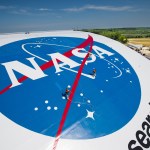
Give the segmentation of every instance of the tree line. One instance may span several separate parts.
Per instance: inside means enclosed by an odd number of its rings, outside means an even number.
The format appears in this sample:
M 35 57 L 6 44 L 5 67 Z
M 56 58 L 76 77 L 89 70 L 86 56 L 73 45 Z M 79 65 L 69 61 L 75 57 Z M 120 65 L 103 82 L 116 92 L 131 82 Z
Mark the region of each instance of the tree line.
M 126 43 L 128 42 L 128 38 L 149 38 L 150 36 L 150 27 L 145 27 L 141 28 L 119 28 L 103 29 L 82 29 L 82 31 L 95 33 L 96 34 L 102 35 L 118 41 L 125 44 Z

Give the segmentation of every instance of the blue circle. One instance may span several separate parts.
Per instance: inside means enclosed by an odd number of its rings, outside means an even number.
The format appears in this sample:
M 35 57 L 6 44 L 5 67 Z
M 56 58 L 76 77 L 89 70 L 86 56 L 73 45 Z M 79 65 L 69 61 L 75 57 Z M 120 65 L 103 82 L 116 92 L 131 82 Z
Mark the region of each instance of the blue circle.
M 70 139 L 89 139 L 101 137 L 108 135 L 124 127 L 134 116 L 139 106 L 141 97 L 141 90 L 139 80 L 134 70 L 127 60 L 113 49 L 102 43 L 98 42 L 94 42 L 94 46 L 105 50 L 106 54 L 101 55 L 102 51 L 94 49 L 92 51 L 92 58 L 88 57 L 89 64 L 85 65 L 77 88 L 66 120 L 63 129 L 61 138 Z M 35 132 L 45 135 L 55 137 L 60 124 L 60 123 L 67 101 L 65 94 L 64 95 L 67 86 L 70 91 L 78 71 L 79 67 L 70 68 L 73 70 L 67 70 L 70 65 L 64 65 L 65 68 L 61 68 L 62 71 L 57 73 L 55 67 L 53 66 L 43 71 L 47 76 L 36 80 L 28 79 L 24 81 L 21 85 L 11 88 L 0 96 L 0 110 L 2 114 L 23 127 Z M 15 61 L 21 62 L 29 67 L 35 69 L 31 63 L 27 58 L 35 57 L 34 60 L 40 66 L 51 60 L 50 54 L 58 52 L 58 53 L 63 54 L 74 48 L 84 42 L 85 39 L 69 37 L 42 37 L 38 38 L 33 38 L 14 42 L 0 47 L 0 70 L 1 76 L 0 85 L 0 89 L 3 89 L 12 83 L 7 71 L 3 63 Z M 70 59 L 76 63 L 81 64 L 83 59 L 74 55 L 68 59 Z M 18 79 L 24 75 L 14 70 L 14 74 Z M 96 70 L 96 77 L 92 76 L 94 67 Z M 85 50 L 89 51 L 89 46 L 85 46 Z M 90 62 L 93 58 L 97 58 L 94 62 Z M 99 55 L 104 56 L 100 59 Z M 108 51 L 110 55 L 107 54 Z

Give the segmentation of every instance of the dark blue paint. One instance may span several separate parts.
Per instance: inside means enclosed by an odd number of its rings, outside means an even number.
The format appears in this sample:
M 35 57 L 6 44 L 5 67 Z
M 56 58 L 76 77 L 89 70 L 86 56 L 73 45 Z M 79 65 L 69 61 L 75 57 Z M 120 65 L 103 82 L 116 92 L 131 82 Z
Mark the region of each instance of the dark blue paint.
M 82 75 L 77 89 L 67 118 L 65 124 L 62 137 L 70 139 L 88 139 L 100 137 L 110 134 L 118 130 L 127 124 L 132 119 L 136 112 L 140 103 L 141 93 L 140 84 L 137 76 L 131 65 L 119 54 L 114 50 L 102 43 L 94 42 L 94 44 L 115 54 L 111 57 L 105 56 L 106 60 L 113 61 L 110 59 L 119 58 L 119 62 L 114 63 L 122 70 L 123 74 L 120 78 L 113 78 L 115 75 L 114 69 L 108 69 L 109 66 L 107 62 L 97 57 L 96 61 L 85 66 L 83 72 L 88 74 L 91 73 L 93 68 L 96 68 L 97 72 L 96 79 L 92 80 L 83 76 Z M 62 93 L 64 93 L 66 87 L 73 84 L 76 74 L 66 70 L 60 73 L 59 77 L 55 72 L 55 68 L 51 67 L 43 72 L 49 76 L 33 81 L 29 78 L 21 85 L 11 89 L 0 96 L 0 110 L 4 115 L 16 123 L 30 130 L 46 135 L 55 137 L 66 103 L 66 100 L 62 100 Z M 25 58 L 33 57 L 22 50 L 21 45 L 25 43 L 34 43 L 39 40 L 43 39 L 43 43 L 55 44 L 59 44 L 72 47 L 75 47 L 84 41 L 84 39 L 76 38 L 72 38 L 56 37 L 55 41 L 52 37 L 47 37 L 43 38 L 36 38 L 19 41 L 5 45 L 0 48 L 0 63 L 2 63 L 17 60 L 32 67 L 31 63 Z M 44 46 L 38 49 L 32 49 L 28 44 L 27 49 L 48 60 L 52 59 L 46 54 L 57 52 L 64 53 L 72 48 L 68 48 L 55 46 Z M 0 89 L 2 89 L 11 83 L 4 66 L 0 65 L 0 74 L 1 78 L 0 83 Z M 90 111 L 95 111 L 94 116 L 95 120 L 86 117 L 87 114 L 86 109 Z M 79 63 L 81 63 L 81 59 L 74 56 L 70 58 Z M 44 64 L 45 62 L 36 58 L 35 57 L 36 62 L 40 65 Z M 122 68 L 130 68 L 131 74 L 126 73 Z M 39 111 L 34 111 L 35 106 L 39 108 Z M 51 110 L 47 111 L 47 106 L 51 106 Z M 54 106 L 58 106 L 58 110 L 54 111 Z M 21 77 L 20 73 L 16 73 L 17 77 Z M 85 95 L 83 97 L 79 96 L 81 92 Z M 45 104 L 45 100 L 49 100 L 49 104 Z M 81 102 L 81 108 L 76 106 Z M 91 104 L 87 103 L 87 99 L 91 101 Z M 78 70 L 79 66 L 73 69 Z M 107 78 L 110 82 L 105 82 Z M 128 82 L 132 80 L 132 84 Z M 103 93 L 99 92 L 103 89 Z

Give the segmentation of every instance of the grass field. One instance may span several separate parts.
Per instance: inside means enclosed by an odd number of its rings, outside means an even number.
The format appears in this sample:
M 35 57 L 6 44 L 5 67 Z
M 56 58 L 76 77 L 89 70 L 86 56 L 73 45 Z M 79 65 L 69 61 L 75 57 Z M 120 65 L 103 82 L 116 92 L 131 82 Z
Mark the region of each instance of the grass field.
M 130 38 L 128 39 L 129 43 L 138 44 L 142 44 L 144 46 L 150 46 L 150 38 Z

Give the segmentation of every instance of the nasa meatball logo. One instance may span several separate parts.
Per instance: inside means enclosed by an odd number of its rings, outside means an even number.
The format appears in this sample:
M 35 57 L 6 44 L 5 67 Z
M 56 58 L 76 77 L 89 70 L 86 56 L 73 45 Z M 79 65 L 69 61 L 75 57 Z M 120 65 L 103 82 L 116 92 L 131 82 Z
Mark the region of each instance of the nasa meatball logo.
M 91 35 L 86 39 L 74 37 L 65 37 L 61 36 L 53 37 L 44 37 L 27 39 L 10 43 L 0 47 L 0 74 L 1 78 L 0 83 L 0 109 L 1 113 L 14 122 L 29 130 L 48 136 L 54 137 L 61 133 L 61 138 L 68 139 L 90 139 L 102 137 L 114 133 L 126 125 L 134 116 L 139 106 L 141 97 L 141 90 L 139 80 L 132 66 L 120 54 L 110 47 L 100 42 L 94 41 Z M 63 131 L 58 131 L 60 129 Z

